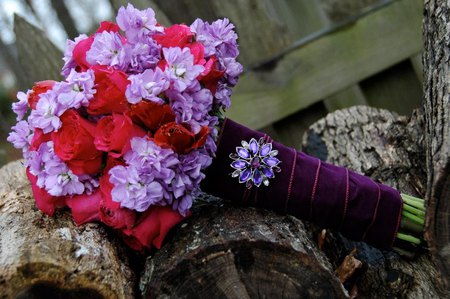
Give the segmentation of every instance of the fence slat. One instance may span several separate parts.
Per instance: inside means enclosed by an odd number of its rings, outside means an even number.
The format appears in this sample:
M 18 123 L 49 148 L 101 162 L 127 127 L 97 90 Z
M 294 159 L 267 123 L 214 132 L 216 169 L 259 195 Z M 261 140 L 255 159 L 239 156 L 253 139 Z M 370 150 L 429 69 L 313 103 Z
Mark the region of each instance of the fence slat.
M 29 23 L 24 19 L 16 14 L 14 17 L 14 31 L 16 38 L 16 44 L 19 64 L 23 71 L 18 79 L 20 89 L 26 90 L 27 88 L 31 88 L 34 82 L 44 80 L 61 80 L 60 71 L 63 65 L 62 54 L 61 52 L 53 43 L 49 41 L 44 32 Z
M 395 2 L 360 19 L 352 25 L 318 39 L 288 54 L 277 63 L 272 70 L 251 71 L 242 77 L 233 96 L 233 104 L 227 116 L 253 128 L 258 128 L 268 125 L 362 80 L 422 51 L 421 25 L 422 21 L 422 0 L 403 0 Z

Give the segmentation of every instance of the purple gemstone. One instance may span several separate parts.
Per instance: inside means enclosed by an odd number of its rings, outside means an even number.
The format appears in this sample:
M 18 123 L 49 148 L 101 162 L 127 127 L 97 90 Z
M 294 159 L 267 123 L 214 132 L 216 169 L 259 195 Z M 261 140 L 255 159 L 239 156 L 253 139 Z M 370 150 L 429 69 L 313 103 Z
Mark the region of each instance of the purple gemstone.
M 242 169 L 248 166 L 248 163 L 242 160 L 237 160 L 233 162 L 232 161 L 231 165 L 233 168 L 238 169 Z
M 241 147 L 237 147 L 236 149 L 237 153 L 241 158 L 246 159 L 250 158 L 250 154 L 245 148 Z
M 272 169 L 270 168 L 263 167 L 262 170 L 263 174 L 268 178 L 272 178 L 274 177 L 274 173 Z
M 259 146 L 257 142 L 254 138 L 252 138 L 249 145 L 251 153 L 254 155 L 258 154 Z
M 252 171 L 250 169 L 246 169 L 240 174 L 239 178 L 239 182 L 242 183 L 246 182 L 247 181 L 251 178 Z
M 264 145 L 261 148 L 260 152 L 260 156 L 264 157 L 268 155 L 272 148 L 272 144 L 270 143 L 268 143 Z
M 252 168 L 259 168 L 261 164 L 261 161 L 259 157 L 255 157 L 251 160 L 251 164 L 250 162 Z
M 268 157 L 263 160 L 265 164 L 269 166 L 269 167 L 273 167 L 280 163 L 280 161 L 276 158 L 272 157 Z
M 263 177 L 260 171 L 256 169 L 255 168 L 253 176 L 253 180 L 254 184 L 258 187 L 261 185 L 263 178 Z

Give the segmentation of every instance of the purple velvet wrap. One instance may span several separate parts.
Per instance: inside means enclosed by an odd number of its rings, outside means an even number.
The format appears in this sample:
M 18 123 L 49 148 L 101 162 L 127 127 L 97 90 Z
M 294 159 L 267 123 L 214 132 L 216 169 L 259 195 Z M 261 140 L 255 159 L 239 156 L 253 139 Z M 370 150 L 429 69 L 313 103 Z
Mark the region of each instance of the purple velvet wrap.
M 398 191 L 342 167 L 335 166 L 324 162 L 276 142 L 272 142 L 273 148 L 279 151 L 278 158 L 282 161 L 279 165 L 281 172 L 277 173 L 267 186 L 262 185 L 258 188 L 254 186 L 250 189 L 230 175 L 233 171 L 230 165 L 232 161 L 228 154 L 236 152 L 236 147 L 241 145 L 242 140 L 248 141 L 252 138 L 264 137 L 272 141 L 263 133 L 251 130 L 226 118 L 221 130 L 216 157 L 212 165 L 208 168 L 206 177 L 202 184 L 202 189 L 206 192 L 236 202 L 246 205 L 265 208 L 276 212 L 289 214 L 304 220 L 308 220 L 322 227 L 336 229 L 348 238 L 358 241 L 364 241 L 380 249 L 387 249 L 391 248 L 398 230 L 402 211 L 402 200 Z

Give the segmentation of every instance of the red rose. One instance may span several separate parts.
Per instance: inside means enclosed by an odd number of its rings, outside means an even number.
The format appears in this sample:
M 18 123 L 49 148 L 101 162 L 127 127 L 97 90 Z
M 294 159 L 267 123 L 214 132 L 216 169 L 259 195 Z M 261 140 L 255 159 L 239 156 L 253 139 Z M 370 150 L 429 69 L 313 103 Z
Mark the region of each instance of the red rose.
M 90 114 L 94 115 L 109 114 L 113 112 L 122 113 L 128 110 L 128 103 L 126 99 L 125 92 L 128 85 L 130 83 L 125 73 L 106 66 L 97 65 L 90 68 L 94 71 L 95 77 L 95 84 L 96 92 L 93 99 L 91 100 L 87 109 Z
M 39 149 L 39 147 L 42 143 L 47 142 L 51 140 L 51 134 L 44 134 L 42 130 L 43 129 L 36 128 L 34 131 L 33 137 L 31 142 L 30 149 L 31 151 L 35 151 Z
M 56 81 L 50 80 L 46 80 L 44 81 L 36 82 L 33 87 L 28 97 L 28 103 L 31 108 L 32 109 L 36 109 L 36 106 L 40 98 L 40 95 L 52 89 Z
M 121 208 L 120 203 L 112 201 L 111 192 L 113 185 L 109 180 L 109 176 L 110 175 L 106 174 L 101 177 L 100 181 L 100 185 L 101 195 L 102 199 L 100 203 L 100 208 L 99 212 L 100 220 L 105 224 L 113 228 L 118 229 L 129 229 L 133 227 L 135 223 L 136 219 L 136 212 L 126 208 Z
M 113 157 L 117 158 L 123 156 L 130 148 L 130 140 L 134 137 L 142 137 L 146 135 L 146 131 L 134 124 L 130 118 L 126 115 L 113 113 L 112 115 L 103 117 L 98 123 L 95 132 L 94 144 L 97 149 L 106 152 Z
M 37 177 L 31 174 L 27 167 L 26 173 L 29 180 L 31 184 L 33 195 L 35 199 L 36 205 L 42 212 L 52 217 L 56 208 L 65 207 L 65 197 L 55 197 L 50 195 L 44 188 L 40 188 L 37 184 Z
M 100 220 L 99 211 L 100 204 L 101 198 L 101 193 L 98 188 L 94 193 L 88 195 L 84 193 L 80 195 L 76 195 L 66 199 L 67 204 L 71 210 L 73 219 L 77 225 L 81 225 L 86 223 Z
M 106 21 L 102 21 L 100 24 L 99 28 L 97 29 L 96 33 L 100 33 L 105 31 L 110 32 L 119 32 L 120 29 L 118 25 L 112 22 Z
M 173 211 L 169 206 L 153 206 L 146 211 L 141 217 L 133 228 L 129 229 L 123 229 L 122 232 L 125 236 L 124 240 L 130 247 L 136 250 L 142 250 L 145 248 L 150 248 L 153 246 L 160 249 L 165 237 L 170 230 L 184 218 L 177 211 Z
M 217 87 L 218 81 L 223 77 L 224 73 L 224 71 L 218 69 L 218 61 L 216 57 L 215 56 L 211 56 L 204 66 L 205 70 L 202 72 L 198 78 L 200 82 L 204 84 L 206 88 L 207 88 L 214 94 L 215 94 Z
M 207 136 L 209 132 L 209 128 L 207 126 L 203 126 L 198 134 L 194 135 L 192 132 L 182 125 L 175 122 L 171 122 L 160 127 L 156 132 L 154 136 L 154 140 L 156 144 L 162 147 L 169 147 L 173 149 L 176 153 L 182 154 L 186 153 L 203 145 L 206 141 Z
M 175 121 L 175 115 L 172 110 L 170 106 L 166 104 L 160 104 L 150 101 L 146 101 L 144 100 L 134 105 L 131 105 L 128 114 L 134 122 L 154 132 L 158 128 L 162 125 L 171 122 Z
M 170 47 L 178 47 L 183 48 L 188 43 L 192 42 L 194 35 L 190 30 L 189 26 L 176 24 L 165 29 L 164 33 L 158 34 L 153 35 L 153 39 L 159 44 L 163 47 L 169 48 Z
M 62 160 L 66 162 L 69 168 L 76 174 L 92 174 L 97 172 L 100 170 L 102 159 L 102 153 L 95 148 L 94 141 L 95 124 L 83 118 L 75 110 L 69 109 L 60 118 L 62 123 L 61 128 L 56 132 L 52 132 L 52 139 L 54 143 L 55 152 Z
M 74 48 L 72 54 L 72 58 L 77 64 L 76 71 L 80 72 L 84 72 L 90 68 L 90 64 L 87 62 L 86 58 L 86 54 L 90 49 L 94 40 L 94 36 L 93 35 L 77 43 Z

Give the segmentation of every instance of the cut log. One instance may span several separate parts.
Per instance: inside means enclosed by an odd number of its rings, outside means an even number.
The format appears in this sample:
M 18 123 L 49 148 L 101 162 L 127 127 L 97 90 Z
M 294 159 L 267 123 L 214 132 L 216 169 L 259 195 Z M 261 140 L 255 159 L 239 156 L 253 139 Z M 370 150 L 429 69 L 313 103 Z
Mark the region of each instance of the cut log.
M 0 169 L 0 298 L 132 298 L 134 293 L 134 276 L 128 265 L 126 255 L 120 249 L 120 245 L 110 239 L 102 226 L 91 224 L 76 227 L 68 212 L 59 212 L 53 217 L 45 216 L 36 208 L 29 183 L 26 177 L 24 168 L 20 160 L 9 164 Z
M 424 196 L 426 183 L 424 140 L 424 119 L 422 114 L 415 112 L 411 118 L 401 117 L 389 111 L 365 106 L 356 106 L 351 108 L 337 111 L 311 126 L 304 138 L 304 151 L 321 159 L 334 164 L 348 167 L 357 172 L 370 176 L 374 179 L 391 186 L 405 193 L 420 196 Z M 442 290 L 437 289 L 439 276 L 434 264 L 427 253 L 423 253 L 414 260 L 409 261 L 390 251 L 381 251 L 364 243 L 350 241 L 337 234 L 327 236 L 324 249 L 335 268 L 354 247 L 358 250 L 357 258 L 364 263 L 364 268 L 356 282 L 359 294 L 363 298 L 439 298 L 443 296 Z
M 426 126 L 425 137 L 427 147 L 426 154 L 428 179 L 427 184 L 427 196 L 428 202 L 427 209 L 426 236 L 436 260 L 442 273 L 442 283 L 450 294 L 450 96 L 449 92 L 450 88 L 450 51 L 449 47 L 450 25 L 450 2 L 441 0 L 425 1 L 424 27 L 425 52 L 423 56 L 424 74 L 424 83 Z
M 313 238 L 305 229 L 301 221 L 291 216 L 280 216 L 270 212 L 248 208 L 236 208 L 227 204 L 221 205 L 210 204 L 200 208 L 177 230 L 173 239 L 169 239 L 165 246 L 152 257 L 147 259 L 140 287 L 144 298 L 165 298 L 169 297 L 185 298 L 346 298 L 345 291 L 334 273 L 330 264 L 311 239 Z

